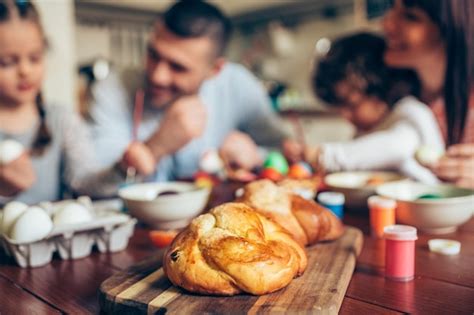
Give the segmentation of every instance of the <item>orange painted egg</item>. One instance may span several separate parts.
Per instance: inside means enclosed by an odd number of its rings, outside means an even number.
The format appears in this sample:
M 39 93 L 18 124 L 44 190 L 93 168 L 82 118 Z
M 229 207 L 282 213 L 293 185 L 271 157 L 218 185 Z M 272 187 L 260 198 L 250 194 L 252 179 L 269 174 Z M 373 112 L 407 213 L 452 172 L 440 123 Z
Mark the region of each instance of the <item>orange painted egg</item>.
M 260 173 L 260 177 L 264 179 L 269 179 L 273 181 L 277 181 L 282 179 L 282 174 L 280 173 L 276 170 L 272 168 L 266 168 Z

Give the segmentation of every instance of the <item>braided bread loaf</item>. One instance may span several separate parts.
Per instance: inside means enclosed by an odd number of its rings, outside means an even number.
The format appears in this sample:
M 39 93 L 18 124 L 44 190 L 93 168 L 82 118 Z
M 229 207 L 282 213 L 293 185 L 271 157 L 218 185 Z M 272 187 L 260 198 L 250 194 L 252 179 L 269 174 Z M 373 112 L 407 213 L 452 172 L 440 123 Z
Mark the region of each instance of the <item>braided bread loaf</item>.
M 269 180 L 258 180 L 246 185 L 242 196 L 237 200 L 247 204 L 256 210 L 260 213 L 276 222 L 286 229 L 301 245 L 310 245 L 319 241 L 332 240 L 341 236 L 344 230 L 341 221 L 329 210 L 323 207 L 311 200 L 307 200 L 301 197 L 291 193 L 286 189 L 278 186 Z
M 307 264 L 307 257 L 304 249 L 288 234 L 278 225 L 267 219 L 245 204 L 239 203 L 226 203 L 213 209 L 208 213 L 195 218 L 188 227 L 177 236 L 165 254 L 163 265 L 164 271 L 172 283 L 189 291 L 203 294 L 230 295 L 246 292 L 256 295 L 264 294 L 278 290 L 288 285 L 293 278 L 303 273 Z

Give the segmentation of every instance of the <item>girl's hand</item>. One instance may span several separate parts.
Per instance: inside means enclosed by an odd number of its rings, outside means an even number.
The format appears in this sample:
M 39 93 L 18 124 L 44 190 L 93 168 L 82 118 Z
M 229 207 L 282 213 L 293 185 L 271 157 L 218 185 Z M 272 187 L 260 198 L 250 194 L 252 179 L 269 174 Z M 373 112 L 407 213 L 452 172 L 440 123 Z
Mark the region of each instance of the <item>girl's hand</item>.
M 16 159 L 6 164 L 0 165 L 0 195 L 9 197 L 17 194 L 28 189 L 35 183 L 36 179 L 36 175 L 28 153 L 25 152 Z
M 474 144 L 458 144 L 450 147 L 447 151 L 445 156 L 443 157 L 436 163 L 429 168 L 441 179 L 453 183 L 458 186 L 468 188 L 474 189 Z
M 148 147 L 148 146 L 143 143 L 135 141 L 130 144 L 127 149 L 122 158 L 122 165 L 124 169 L 131 167 L 135 168 L 138 173 L 142 175 L 147 176 L 151 175 L 155 170 L 156 166 L 156 162 L 152 152 Z

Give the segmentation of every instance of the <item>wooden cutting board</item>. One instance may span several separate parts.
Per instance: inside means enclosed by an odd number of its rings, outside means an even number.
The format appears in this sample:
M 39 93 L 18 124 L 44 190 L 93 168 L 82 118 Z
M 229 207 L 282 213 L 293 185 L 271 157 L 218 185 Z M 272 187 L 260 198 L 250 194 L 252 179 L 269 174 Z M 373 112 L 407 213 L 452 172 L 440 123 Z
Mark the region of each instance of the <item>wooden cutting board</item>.
M 211 313 L 215 314 L 272 313 L 303 313 L 337 314 L 349 283 L 356 263 L 356 259 L 362 247 L 363 236 L 361 231 L 353 227 L 347 227 L 343 236 L 337 241 L 318 244 L 308 247 L 308 267 L 302 276 L 294 280 L 285 288 L 273 293 L 261 296 L 254 296 L 245 294 L 229 297 L 203 296 L 191 294 L 172 285 L 163 273 L 161 266 L 163 251 L 153 257 L 115 275 L 103 282 L 100 288 L 100 302 L 102 310 L 107 313 L 122 314 L 146 313 L 151 314 L 194 314 Z

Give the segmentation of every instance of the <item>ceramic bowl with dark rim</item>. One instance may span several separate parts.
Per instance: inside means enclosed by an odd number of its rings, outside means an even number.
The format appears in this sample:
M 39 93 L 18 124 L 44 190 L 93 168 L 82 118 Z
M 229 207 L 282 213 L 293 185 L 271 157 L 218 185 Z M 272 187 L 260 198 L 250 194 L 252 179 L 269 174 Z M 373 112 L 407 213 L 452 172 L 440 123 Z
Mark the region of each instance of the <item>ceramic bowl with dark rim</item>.
M 145 183 L 130 185 L 119 190 L 119 196 L 124 202 L 130 214 L 145 223 L 156 229 L 175 229 L 184 227 L 195 217 L 202 213 L 206 206 L 211 192 L 210 188 L 198 187 L 193 183 L 187 182 L 164 182 L 162 183 Z
M 414 226 L 426 233 L 433 234 L 441 234 L 453 232 L 461 225 L 466 222 L 472 217 L 474 210 L 474 191 L 457 187 L 453 185 L 427 185 L 407 180 L 398 182 L 389 183 L 379 186 L 376 191 L 379 195 L 393 199 L 397 201 L 396 217 L 397 223 L 400 223 Z
M 407 178 L 395 172 L 379 171 L 354 171 L 352 172 L 343 172 L 333 173 L 325 176 L 324 181 L 329 190 L 343 193 L 345 197 L 345 207 L 362 210 L 367 208 L 367 198 L 376 194 L 375 190 L 380 185 L 389 182 L 405 179 Z

